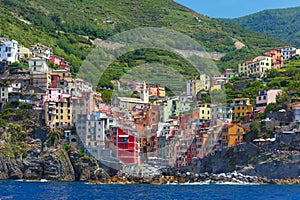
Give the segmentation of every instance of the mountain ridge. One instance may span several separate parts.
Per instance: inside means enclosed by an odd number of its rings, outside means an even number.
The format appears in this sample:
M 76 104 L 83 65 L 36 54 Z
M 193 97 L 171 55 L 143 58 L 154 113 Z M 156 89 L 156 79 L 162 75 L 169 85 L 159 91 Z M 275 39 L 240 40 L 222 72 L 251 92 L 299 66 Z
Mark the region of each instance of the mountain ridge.
M 249 30 L 264 34 L 267 37 L 272 37 L 276 39 L 280 40 L 290 45 L 293 45 L 299 47 L 300 45 L 300 38 L 299 40 L 300 32 L 300 6 L 296 7 L 293 7 L 277 9 L 270 9 L 262 11 L 249 15 L 242 17 L 231 19 L 220 19 L 220 21 L 227 22 L 231 22 Z

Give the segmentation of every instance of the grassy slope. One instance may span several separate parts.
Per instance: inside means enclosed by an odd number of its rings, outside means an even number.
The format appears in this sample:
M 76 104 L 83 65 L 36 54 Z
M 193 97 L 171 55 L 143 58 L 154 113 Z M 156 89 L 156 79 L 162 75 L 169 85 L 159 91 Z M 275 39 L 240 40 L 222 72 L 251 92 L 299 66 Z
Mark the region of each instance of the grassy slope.
M 300 32 L 300 7 L 295 7 L 293 8 L 267 10 L 243 17 L 230 20 L 229 19 L 223 20 L 233 22 L 247 29 L 268 35 L 286 42 L 287 43 L 293 45 L 300 46 L 300 38 L 299 40 Z
M 264 37 L 242 29 L 237 26 L 228 24 L 224 25 L 214 19 L 211 19 L 198 14 L 170 0 L 163 1 L 151 0 L 140 1 L 136 0 L 129 1 L 121 0 L 106 1 L 100 0 L 55 0 L 51 1 L 45 0 L 17 1 L 19 0 L 4 0 L 0 2 L 1 10 L 7 10 L 1 17 L 2 27 L 6 27 L 11 22 L 13 22 L 12 28 L 1 31 L 1 35 L 7 35 L 27 44 L 38 41 L 43 42 L 52 46 L 57 46 L 57 35 L 54 31 L 58 30 L 73 34 L 87 35 L 93 38 L 99 37 L 104 39 L 118 32 L 137 27 L 150 26 L 167 27 L 184 33 L 194 38 L 204 45 L 208 51 L 219 51 L 228 53 L 232 56 L 226 60 L 231 60 L 237 56 L 231 54 L 232 52 L 236 53 L 231 37 L 235 37 L 249 46 L 248 50 L 239 52 L 246 56 L 255 53 L 264 51 L 266 48 L 275 46 L 277 43 Z M 7 14 L 10 10 L 14 15 L 18 15 L 34 23 L 30 26 L 26 25 L 13 18 L 12 14 Z M 103 21 L 110 16 L 115 23 L 113 24 L 107 24 Z M 200 23 L 195 20 L 193 16 L 198 16 L 201 21 Z M 28 26 L 35 30 L 28 32 Z

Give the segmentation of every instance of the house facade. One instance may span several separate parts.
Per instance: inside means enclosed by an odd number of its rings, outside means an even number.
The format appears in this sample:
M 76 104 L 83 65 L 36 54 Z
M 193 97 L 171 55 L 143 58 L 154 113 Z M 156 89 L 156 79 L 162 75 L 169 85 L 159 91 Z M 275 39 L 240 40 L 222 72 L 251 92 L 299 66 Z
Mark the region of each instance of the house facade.
M 70 94 L 66 93 L 64 93 L 63 89 L 57 88 L 49 88 L 47 90 L 43 100 L 44 104 L 45 116 L 45 121 L 46 125 L 52 127 L 52 128 L 60 126 L 72 126 L 73 121 L 72 120 L 72 99 Z
M 199 107 L 199 119 L 203 121 L 211 120 L 212 118 L 212 109 L 213 105 L 209 103 L 204 103 L 206 104 L 200 104 Z
M 238 74 L 241 76 L 253 76 L 262 77 L 266 72 L 268 70 L 272 68 L 272 57 L 268 56 L 259 56 L 251 60 L 247 61 L 241 64 L 239 64 L 238 69 Z
M 11 41 L 6 38 L 0 38 L 0 59 L 1 63 L 3 61 L 10 63 L 10 64 L 15 62 L 19 62 L 18 47 L 19 45 L 17 41 L 13 40 L 11 40 Z
M 27 61 L 29 59 L 33 58 L 32 51 L 31 53 L 30 49 L 25 47 L 21 45 L 20 44 L 18 49 L 19 59 L 23 61 Z
M 282 55 L 284 60 L 290 59 L 291 58 L 295 56 L 296 56 L 296 50 L 298 50 L 294 47 L 289 46 L 285 47 L 280 48 L 281 52 L 281 56 Z
M 224 122 L 230 123 L 232 120 L 232 109 L 231 107 L 223 106 L 217 106 L 217 105 L 212 107 L 212 119 L 218 119 Z
M 222 130 L 222 146 L 223 148 L 227 148 L 230 147 L 235 146 L 242 142 L 244 134 L 246 133 L 246 129 L 244 126 L 237 124 L 225 124 Z
M 268 51 L 265 55 L 271 57 L 272 59 L 272 68 L 277 69 L 278 69 L 283 66 L 284 62 L 283 55 L 282 57 L 281 50 L 279 49 L 272 49 Z
M 52 48 L 46 46 L 41 44 L 34 44 L 36 45 L 31 45 L 30 48 L 29 48 L 32 53 L 33 56 L 37 58 L 41 58 L 48 61 L 50 60 L 50 56 L 51 56 L 53 52 Z
M 208 75 L 204 74 L 201 74 L 200 76 L 195 79 L 189 80 L 187 83 L 187 95 L 190 96 L 196 96 L 199 91 L 204 90 L 209 90 L 211 86 L 211 79 Z
M 234 121 L 250 121 L 253 111 L 253 107 L 251 103 L 250 105 L 250 99 L 248 98 L 236 98 L 238 99 L 233 99 L 233 101 L 230 106 L 231 106 L 232 110 L 232 117 Z
M 268 104 L 271 103 L 275 103 L 276 101 L 276 96 L 282 92 L 282 90 L 280 89 L 271 89 L 267 91 L 265 90 L 263 90 L 259 91 L 258 96 L 256 98 L 256 110 L 260 110 L 265 109 Z
M 30 75 L 30 83 L 32 86 L 39 87 L 46 89 L 50 87 L 51 85 L 51 74 L 47 64 L 45 60 L 43 59 L 38 58 L 34 58 L 28 61 L 29 65 Z

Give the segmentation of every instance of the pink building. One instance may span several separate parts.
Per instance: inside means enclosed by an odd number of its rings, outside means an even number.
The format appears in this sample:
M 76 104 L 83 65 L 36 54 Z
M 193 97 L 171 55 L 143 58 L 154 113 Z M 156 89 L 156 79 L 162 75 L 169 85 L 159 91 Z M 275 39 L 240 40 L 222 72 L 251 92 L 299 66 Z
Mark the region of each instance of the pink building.
M 64 70 L 70 71 L 70 67 L 69 62 L 65 61 L 65 59 L 58 56 L 52 55 L 54 56 L 50 56 L 50 60 L 49 60 L 50 62 L 55 64 L 59 66 L 61 69 L 66 69 Z
M 276 96 L 283 91 L 280 89 L 271 89 L 267 91 L 265 90 L 263 90 L 259 91 L 258 96 L 256 98 L 256 110 L 260 110 L 265 109 L 268 104 L 271 103 L 275 103 L 276 101 Z

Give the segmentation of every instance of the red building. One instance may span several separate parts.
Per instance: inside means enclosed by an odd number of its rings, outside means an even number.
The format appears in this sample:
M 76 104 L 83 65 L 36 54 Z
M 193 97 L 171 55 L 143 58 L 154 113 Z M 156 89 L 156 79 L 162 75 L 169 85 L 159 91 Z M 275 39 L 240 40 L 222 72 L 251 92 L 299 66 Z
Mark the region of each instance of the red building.
M 139 148 L 137 136 L 131 133 L 130 130 L 124 130 L 119 127 L 112 127 L 110 133 L 111 131 L 111 142 L 113 145 L 112 149 L 116 150 L 116 155 L 119 160 L 127 164 L 138 164 L 139 155 L 138 157 Z
M 50 60 L 49 60 L 50 62 L 55 64 L 59 66 L 61 69 L 66 69 L 64 70 L 70 71 L 70 67 L 69 62 L 65 61 L 65 59 L 58 56 L 52 55 L 54 56 L 50 56 Z

